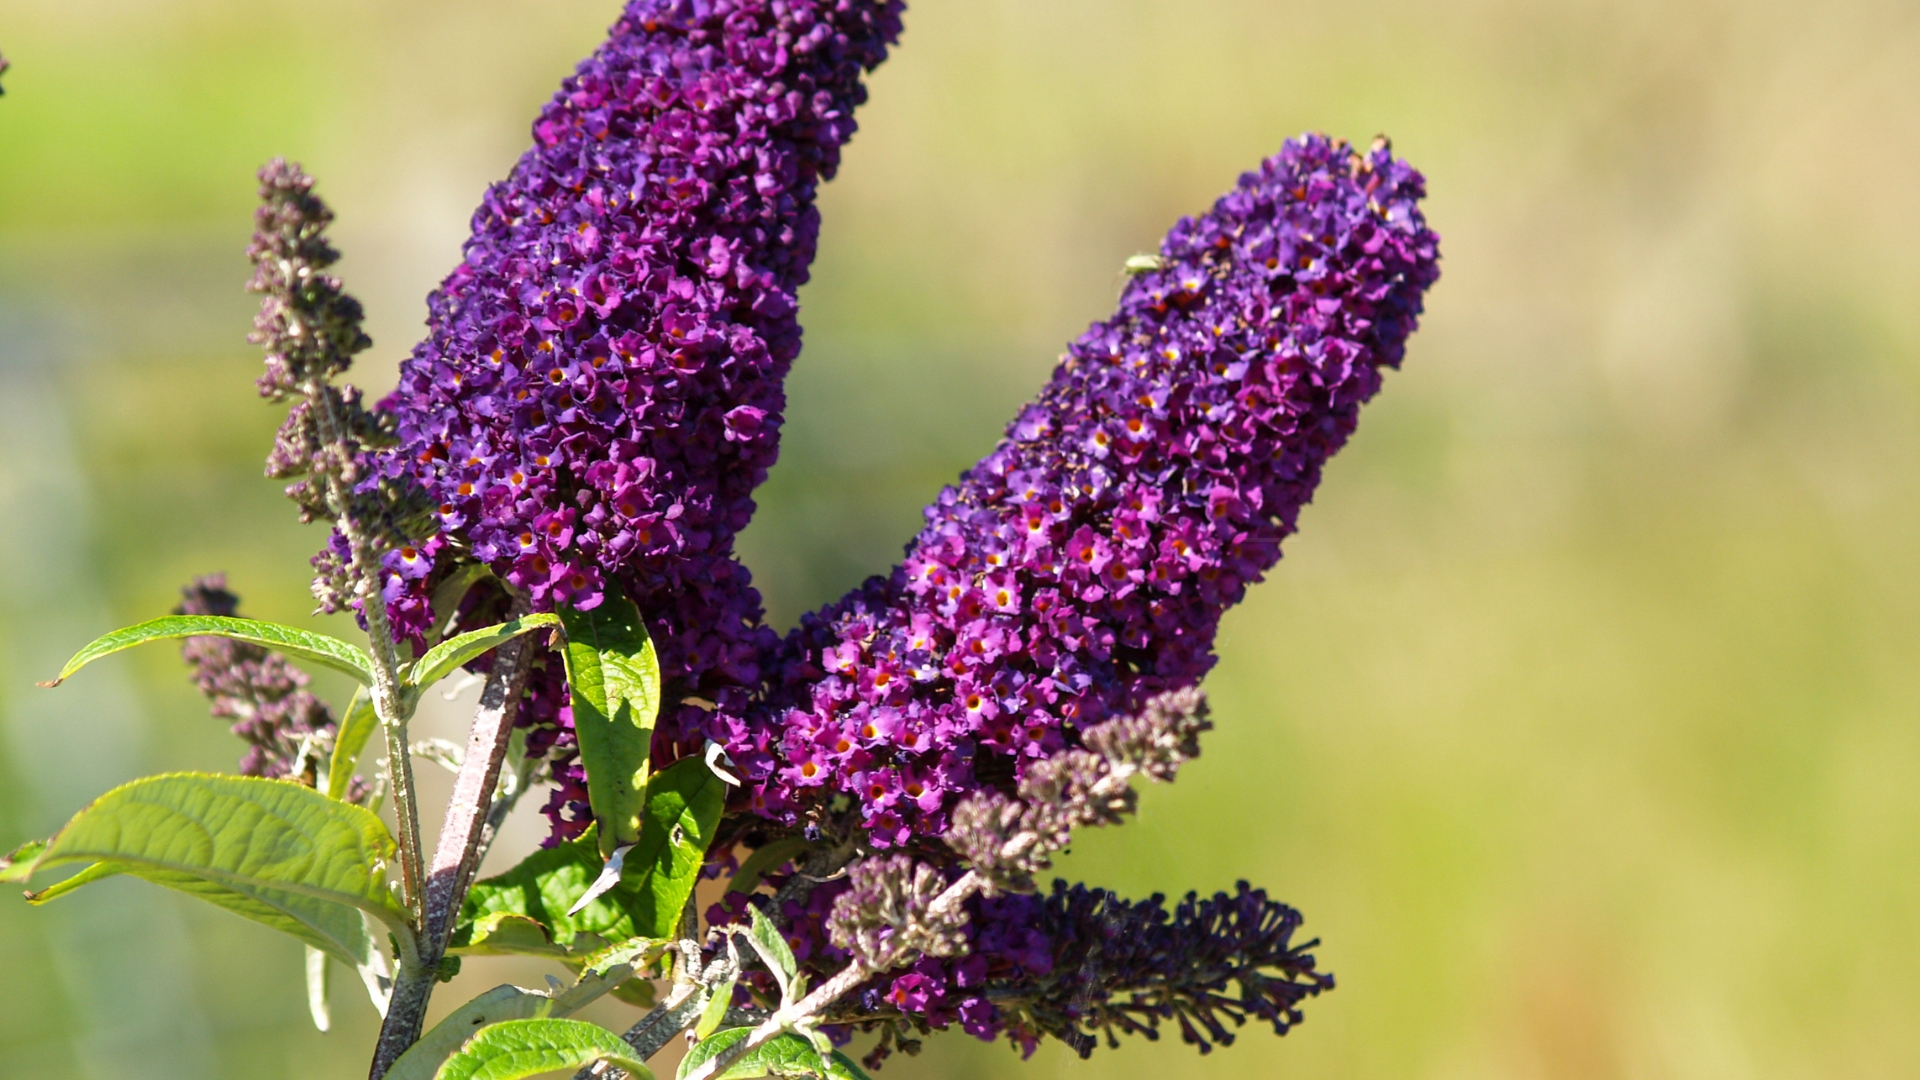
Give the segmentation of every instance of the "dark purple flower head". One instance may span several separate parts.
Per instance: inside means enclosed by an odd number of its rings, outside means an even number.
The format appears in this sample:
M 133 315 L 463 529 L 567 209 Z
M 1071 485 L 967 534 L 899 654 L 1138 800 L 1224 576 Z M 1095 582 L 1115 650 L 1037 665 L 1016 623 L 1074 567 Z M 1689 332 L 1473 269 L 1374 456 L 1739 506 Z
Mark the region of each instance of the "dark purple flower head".
M 1150 269 L 1128 283 L 1116 314 L 1075 341 L 1036 402 L 1020 413 L 997 448 L 937 498 L 903 565 L 808 619 L 786 642 L 770 691 L 743 720 L 717 711 L 704 728 L 748 774 L 750 808 L 788 825 L 817 812 L 836 791 L 855 798 L 871 841 L 881 847 L 942 833 L 956 798 L 985 784 L 1000 785 L 1073 742 L 1078 731 L 1165 691 L 1194 685 L 1215 661 L 1211 649 L 1219 618 L 1277 559 L 1327 460 L 1355 429 L 1359 407 L 1381 387 L 1381 368 L 1398 366 L 1427 288 L 1437 277 L 1437 241 L 1418 209 L 1425 181 L 1381 143 L 1367 153 L 1313 134 L 1289 143 L 1202 216 L 1177 223 Z
M 900 0 L 631 0 L 607 40 L 564 84 L 534 124 L 535 145 L 476 211 L 464 261 L 430 299 L 430 335 L 403 364 L 398 388 L 385 406 L 397 418 L 401 447 L 384 462 L 389 474 L 409 473 L 434 494 L 445 543 L 389 603 L 397 626 L 413 636 L 425 631 L 431 585 L 457 560 L 483 562 L 542 611 L 563 603 L 589 609 L 617 587 L 646 615 L 674 694 L 730 703 L 759 681 L 758 659 L 771 645 L 756 592 L 730 552 L 754 507 L 751 494 L 775 459 L 784 398 L 781 383 L 800 347 L 796 292 L 807 279 L 818 230 L 815 187 L 833 174 L 865 93 L 861 80 L 900 32 Z

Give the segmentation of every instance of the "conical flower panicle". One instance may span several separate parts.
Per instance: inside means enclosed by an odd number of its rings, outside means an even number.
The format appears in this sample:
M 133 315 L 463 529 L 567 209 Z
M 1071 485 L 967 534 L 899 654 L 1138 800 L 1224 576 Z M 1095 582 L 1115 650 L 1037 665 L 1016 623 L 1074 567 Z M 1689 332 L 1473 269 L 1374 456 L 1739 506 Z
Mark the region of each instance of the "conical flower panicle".
M 1360 406 L 1380 388 L 1382 368 L 1398 366 L 1427 288 L 1437 277 L 1437 241 L 1418 209 L 1425 181 L 1381 142 L 1367 153 L 1314 134 L 1288 143 L 1203 216 L 1178 222 L 1147 269 L 1126 286 L 1116 315 L 1074 341 L 1036 402 L 1025 408 L 995 450 L 939 496 L 901 566 L 806 620 L 786 641 L 764 701 L 743 713 L 715 712 L 705 729 L 746 773 L 752 809 L 790 827 L 819 818 L 835 793 L 853 798 L 871 842 L 880 847 L 940 836 L 957 801 L 984 786 L 999 786 L 1075 742 L 1079 731 L 1165 691 L 1193 686 L 1212 665 L 1218 619 L 1277 559 L 1327 460 L 1354 430 Z
M 399 387 L 385 405 L 397 420 L 401 447 L 381 464 L 389 475 L 409 475 L 433 492 L 443 537 L 403 571 L 409 584 L 389 605 L 401 632 L 425 631 L 432 585 L 457 561 L 483 562 L 541 611 L 565 603 L 587 610 L 617 588 L 647 616 L 673 696 L 733 702 L 759 680 L 759 656 L 771 647 L 758 595 L 731 549 L 754 509 L 751 493 L 773 463 L 784 404 L 782 381 L 801 346 L 796 298 L 816 249 L 816 185 L 833 175 L 863 97 L 862 75 L 881 62 L 900 29 L 898 0 L 631 0 L 604 43 L 566 81 L 533 125 L 535 145 L 481 203 L 463 261 L 430 300 L 430 335 L 403 364 Z M 551 674 L 536 674 L 532 715 L 565 725 L 564 690 Z M 550 809 L 563 832 L 578 831 L 584 806 L 568 794 Z M 700 709 L 690 703 L 661 723 L 667 733 L 698 728 Z M 577 767 L 560 762 L 562 788 L 580 795 Z M 561 730 L 557 752 L 564 759 L 573 736 Z

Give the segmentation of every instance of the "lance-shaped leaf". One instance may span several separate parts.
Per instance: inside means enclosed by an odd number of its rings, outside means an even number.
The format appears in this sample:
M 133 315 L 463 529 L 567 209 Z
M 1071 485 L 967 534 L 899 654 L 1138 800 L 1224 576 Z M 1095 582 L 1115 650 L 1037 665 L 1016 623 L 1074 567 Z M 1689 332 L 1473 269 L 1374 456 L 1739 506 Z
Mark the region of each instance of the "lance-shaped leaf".
M 698 1040 L 706 1038 L 719 1028 L 733 999 L 737 978 L 730 978 L 712 988 L 707 1002 L 694 1028 L 694 1038 Z
M 368 963 L 371 947 L 361 913 L 375 917 L 404 941 L 411 941 L 407 917 L 387 886 L 386 871 L 396 846 L 377 816 L 290 781 L 183 773 L 149 777 L 115 788 L 78 813 L 50 842 L 35 862 L 35 870 L 78 861 L 94 865 L 33 898 L 43 902 L 78 887 L 72 882 L 125 873 L 195 896 L 289 934 L 356 967 Z
M 219 636 L 254 644 L 348 674 L 367 686 L 372 684 L 372 661 L 363 650 L 336 638 L 269 622 L 227 616 L 187 615 L 163 617 L 111 632 L 91 642 L 72 657 L 55 679 L 42 685 L 57 686 L 90 662 L 144 643 L 198 636 Z
M 440 643 L 415 662 L 406 676 L 408 687 L 417 690 L 425 689 L 488 652 L 524 634 L 561 623 L 558 616 L 546 613 L 534 613 L 492 626 L 468 632 Z
M 25 882 L 32 872 L 35 862 L 47 846 L 47 841 L 35 840 L 26 842 L 0 859 L 0 882 Z
M 335 742 L 327 776 L 326 793 L 331 798 L 344 799 L 349 791 L 359 758 L 379 722 L 369 693 L 363 688 L 356 691 L 337 727 Z
M 707 849 L 711 842 L 725 805 L 726 785 L 699 759 L 685 759 L 655 775 L 648 784 L 643 828 L 639 839 L 625 857 L 621 884 L 611 895 L 630 889 L 634 894 L 631 904 L 636 929 L 633 937 L 677 938 L 680 917 L 698 879 Z
M 530 917 L 497 910 L 481 916 L 473 922 L 468 932 L 461 935 L 461 945 L 448 951 L 461 955 L 540 955 L 563 957 L 569 955 L 566 948 L 554 942 L 547 927 Z
M 435 1080 L 518 1080 L 554 1071 L 575 1069 L 603 1061 L 614 1064 L 639 1080 L 651 1080 L 653 1074 L 635 1058 L 633 1049 L 616 1034 L 594 1024 L 566 1019 L 543 1018 L 506 1021 L 485 1027 L 440 1067 Z
M 577 914 L 567 914 L 602 870 L 592 825 L 587 832 L 577 839 L 533 852 L 507 872 L 475 883 L 469 892 L 453 935 L 450 951 L 464 952 L 471 948 L 482 920 L 490 915 L 507 914 L 528 918 L 544 926 L 555 944 L 578 951 L 600 948 L 606 942 L 651 935 L 637 929 L 633 911 L 634 893 L 618 888 L 588 903 Z
M 774 841 L 754 850 L 740 866 L 728 883 L 728 891 L 751 894 L 765 875 L 807 851 L 810 845 L 802 837 L 789 837 Z
M 660 700 L 660 675 L 656 654 L 637 608 L 626 598 L 611 595 L 590 612 L 563 607 L 560 614 L 568 639 L 564 657 L 571 693 L 572 714 L 582 762 L 587 775 L 590 804 L 599 827 L 601 855 L 638 840 L 646 790 L 651 739 Z
M 748 941 L 775 978 L 781 993 L 782 1005 L 790 1004 L 793 999 L 793 982 L 797 969 L 797 963 L 789 945 L 772 921 L 758 906 L 752 909 L 752 918 Z
M 837 1053 L 823 1054 L 804 1036 L 790 1032 L 781 1034 L 742 1055 L 712 1080 L 750 1080 L 761 1077 L 820 1077 L 829 1080 L 868 1080 L 852 1063 Z M 737 1027 L 717 1032 L 695 1044 L 682 1060 L 675 1080 L 684 1080 L 709 1061 L 751 1034 L 752 1028 Z

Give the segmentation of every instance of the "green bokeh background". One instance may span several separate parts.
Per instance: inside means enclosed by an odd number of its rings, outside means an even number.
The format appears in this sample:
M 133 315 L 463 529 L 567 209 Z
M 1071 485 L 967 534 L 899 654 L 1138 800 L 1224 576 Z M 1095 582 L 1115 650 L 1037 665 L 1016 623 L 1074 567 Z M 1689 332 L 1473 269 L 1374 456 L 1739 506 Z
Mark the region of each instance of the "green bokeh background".
M 1407 360 L 1333 466 L 1280 567 L 1225 624 L 1212 690 L 1220 726 L 1177 786 L 1147 792 L 1139 822 L 1085 837 L 1064 872 L 1132 894 L 1257 883 L 1302 909 L 1339 984 L 1285 1040 L 1255 1030 L 1203 1059 L 1173 1038 L 1080 1060 L 1053 1047 L 1028 1060 L 954 1036 L 885 1071 L 899 1080 L 981 1077 L 1716 1080 L 1920 1076 L 1920 313 L 1920 9 L 1892 0 L 1474 0 L 1353 5 L 1270 0 L 917 0 L 823 206 L 824 226 L 781 458 L 741 546 L 780 625 L 891 563 L 929 496 L 985 450 L 1070 337 L 1111 309 L 1120 265 L 1292 134 L 1311 127 L 1362 141 L 1383 130 L 1428 177 L 1446 261 Z M 47 832 L 103 786 L 157 769 L 227 767 L 237 752 L 163 648 L 122 658 L 60 703 L 30 682 L 88 633 L 162 612 L 191 573 L 225 568 L 255 614 L 297 621 L 307 609 L 302 560 L 317 543 L 258 470 L 276 415 L 252 396 L 244 256 L 256 165 L 276 153 L 303 160 L 340 214 L 341 273 L 368 307 L 375 341 L 359 379 L 380 390 L 420 330 L 424 294 L 455 261 L 471 206 L 521 151 L 535 109 L 614 16 L 615 0 L 6 0 L 0 47 L 14 62 L 0 110 L 0 507 L 0 846 Z M 110 881 L 44 910 L 0 902 L 0 1077 L 319 1077 L 361 1076 L 375 1017 L 351 986 L 336 987 L 333 1034 L 306 1024 L 297 945 L 139 882 Z M 508 978 L 537 983 L 538 968 L 475 960 L 440 1005 Z

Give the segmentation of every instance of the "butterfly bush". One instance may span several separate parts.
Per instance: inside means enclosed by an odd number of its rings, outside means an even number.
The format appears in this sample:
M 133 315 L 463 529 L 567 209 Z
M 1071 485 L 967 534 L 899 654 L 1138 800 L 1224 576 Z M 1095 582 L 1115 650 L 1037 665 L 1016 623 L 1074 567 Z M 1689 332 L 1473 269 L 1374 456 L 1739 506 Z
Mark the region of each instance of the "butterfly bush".
M 943 834 L 957 800 L 993 778 L 1016 777 L 1075 742 L 1077 732 L 1165 691 L 1194 685 L 1214 663 L 1212 645 L 1220 618 L 1277 559 L 1328 459 L 1354 430 L 1359 408 L 1381 387 L 1381 369 L 1398 365 L 1437 266 L 1437 241 L 1418 209 L 1425 181 L 1382 143 L 1365 152 L 1315 134 L 1288 143 L 1205 214 L 1176 224 L 1151 268 L 1128 283 L 1115 315 L 1075 340 L 1036 401 L 1021 411 L 996 449 L 938 497 L 900 567 L 805 620 L 777 652 L 765 698 L 743 712 L 715 711 L 704 727 L 746 774 L 752 810 L 786 826 L 818 820 L 836 794 L 854 799 L 870 842 L 879 849 Z
M 834 174 L 870 72 L 900 34 L 900 0 L 629 0 L 606 38 L 538 115 L 532 147 L 476 211 L 462 262 L 429 299 L 429 331 L 377 409 L 337 379 L 369 343 L 324 234 L 333 216 L 297 165 L 264 167 L 252 257 L 266 397 L 294 402 L 267 464 L 307 519 L 333 523 L 333 540 L 313 561 L 323 610 L 355 609 L 369 649 L 276 624 L 236 627 L 237 600 L 217 574 L 192 583 L 177 614 L 97 638 L 50 685 L 133 642 L 183 638 L 196 683 L 249 746 L 240 778 L 181 773 L 139 780 L 76 815 L 85 835 L 133 843 L 174 803 L 214 808 L 208 836 L 289 807 L 366 848 L 321 870 L 376 883 L 397 864 L 396 892 L 354 892 L 350 935 L 325 911 L 222 905 L 302 937 L 315 1022 L 325 1030 L 328 955 L 354 964 L 384 1020 L 369 1075 L 492 1074 L 538 1038 L 598 1056 L 580 1076 L 618 1074 L 693 1026 L 684 1080 L 758 1074 L 858 1075 L 825 1044 L 878 1033 L 869 1066 L 950 1026 L 1031 1051 L 1048 1036 L 1087 1056 L 1100 1040 L 1173 1030 L 1206 1053 L 1252 1021 L 1286 1034 L 1307 998 L 1332 988 L 1293 909 L 1254 889 L 1141 900 L 1038 877 L 1082 828 L 1120 823 L 1138 807 L 1134 780 L 1172 781 L 1213 724 L 1202 691 L 1220 619 L 1276 561 L 1324 469 L 1403 352 L 1437 272 L 1438 242 L 1419 210 L 1425 182 L 1381 140 L 1365 151 L 1315 134 L 1287 142 L 1204 214 L 1178 222 L 1154 255 L 1132 259 L 1116 313 L 1078 338 L 993 451 L 938 495 L 900 565 L 776 636 L 733 546 L 777 452 L 785 377 L 801 347 L 796 301 L 818 242 L 817 185 Z M 430 861 L 420 827 L 406 724 L 427 686 L 480 650 L 498 650 Z M 308 789 L 354 763 L 331 760 L 340 726 L 297 668 L 256 642 L 271 640 L 360 677 L 387 747 L 379 794 L 355 781 L 346 800 L 376 806 L 391 788 L 397 839 L 371 815 Z M 435 984 L 457 970 L 458 950 L 563 956 L 579 978 L 551 999 L 502 986 L 421 1036 Z M 549 845 L 503 875 L 472 882 L 507 813 L 541 775 L 552 777 Z M 606 1053 L 612 1034 L 547 1014 L 670 976 L 663 998 Z M 66 833 L 0 855 L 0 882 L 84 858 L 111 872 L 123 856 L 61 846 Z M 161 882 L 202 896 L 231 869 L 207 849 Z M 298 865 L 260 865 L 268 889 L 345 896 Z M 569 705 L 577 691 L 605 725 L 583 757 Z M 696 919 L 696 881 L 732 872 L 731 888 Z M 390 958 L 360 939 L 362 912 L 383 921 Z M 525 1007 L 539 1015 L 492 1033 L 486 1018 Z M 102 875 L 89 871 L 30 896 L 41 902 Z M 580 685 L 549 652 L 563 641 Z M 605 849 L 580 835 L 598 815 Z
M 476 211 L 464 261 L 429 300 L 430 333 L 406 361 L 386 409 L 398 420 L 399 449 L 382 462 L 387 476 L 408 475 L 433 493 L 439 536 L 387 558 L 389 607 L 396 629 L 418 639 L 430 628 L 433 587 L 462 563 L 484 564 L 540 611 L 562 603 L 589 610 L 616 588 L 644 611 L 675 695 L 739 707 L 772 641 L 747 572 L 732 556 L 733 539 L 755 509 L 751 494 L 775 459 L 784 403 L 782 382 L 801 345 L 796 292 L 807 279 L 818 236 L 817 184 L 833 175 L 865 94 L 861 76 L 882 61 L 901 28 L 899 0 L 632 0 L 602 46 L 567 80 L 533 125 L 535 144 Z M 558 838 L 577 834 L 589 814 L 558 670 L 537 671 L 523 719 L 537 728 L 534 751 L 553 749 L 558 790 L 548 809 Z

